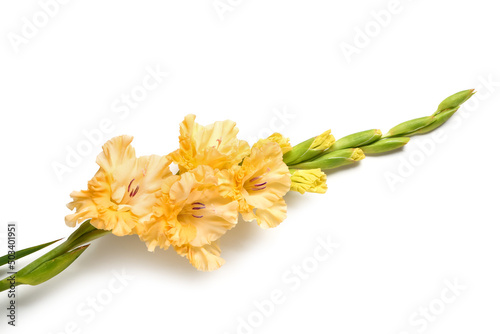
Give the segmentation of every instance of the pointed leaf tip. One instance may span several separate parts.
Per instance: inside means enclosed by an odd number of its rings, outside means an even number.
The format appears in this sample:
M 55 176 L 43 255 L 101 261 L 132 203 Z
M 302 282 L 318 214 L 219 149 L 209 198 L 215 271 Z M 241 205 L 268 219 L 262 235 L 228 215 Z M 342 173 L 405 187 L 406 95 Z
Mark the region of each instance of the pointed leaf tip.
M 35 252 L 51 245 L 65 238 L 61 238 L 50 242 L 35 246 L 21 250 L 15 252 L 15 260 L 22 258 Z M 7 255 L 0 257 L 0 266 L 7 264 L 9 261 L 9 256 L 7 253 Z

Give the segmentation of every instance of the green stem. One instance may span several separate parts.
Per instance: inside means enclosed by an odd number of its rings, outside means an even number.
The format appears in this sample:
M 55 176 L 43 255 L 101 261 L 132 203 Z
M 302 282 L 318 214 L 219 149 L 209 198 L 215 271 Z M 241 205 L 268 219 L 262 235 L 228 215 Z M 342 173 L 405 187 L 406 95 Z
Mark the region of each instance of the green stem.
M 65 242 L 55 248 L 32 262 L 17 272 L 16 277 L 22 277 L 28 274 L 46 262 L 73 250 L 77 247 L 108 234 L 112 231 L 99 230 L 90 224 L 90 219 L 81 224 L 79 228 L 70 235 Z M 11 284 L 7 277 L 0 281 L 0 292 L 10 288 Z M 21 283 L 16 280 L 15 285 L 21 285 Z
M 10 289 L 11 285 L 10 281 L 6 280 L 8 279 L 6 278 L 0 281 L 0 292 L 3 291 Z M 16 281 L 15 283 L 16 287 L 18 285 Z
M 374 154 L 383 153 L 395 150 L 405 145 L 409 140 L 409 136 L 428 133 L 434 130 L 446 122 L 460 107 L 464 103 L 476 93 L 473 89 L 468 89 L 454 94 L 442 101 L 437 110 L 432 115 L 418 118 L 404 122 L 390 129 L 386 134 L 382 135 L 381 131 L 377 129 L 363 131 L 346 136 L 338 140 L 329 148 L 317 157 L 303 162 L 308 163 L 321 159 L 329 154 L 347 149 L 352 149 L 359 148 L 366 154 Z M 287 165 L 291 166 L 294 164 L 288 162 L 284 160 Z

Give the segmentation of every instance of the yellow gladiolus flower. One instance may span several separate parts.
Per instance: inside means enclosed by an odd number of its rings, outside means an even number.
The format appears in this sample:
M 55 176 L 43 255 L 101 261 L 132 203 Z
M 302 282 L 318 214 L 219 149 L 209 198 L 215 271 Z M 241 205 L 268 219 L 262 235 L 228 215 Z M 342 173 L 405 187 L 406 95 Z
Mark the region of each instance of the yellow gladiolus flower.
M 255 143 L 253 147 L 261 147 L 266 143 L 271 142 L 275 142 L 279 144 L 281 148 L 283 154 L 284 154 L 292 150 L 292 147 L 290 143 L 290 139 L 286 137 L 285 137 L 279 133 L 274 133 L 268 137 L 264 139 L 261 139 Z
M 247 142 L 236 138 L 238 131 L 235 123 L 228 120 L 221 122 L 216 122 L 207 126 L 202 126 L 195 122 L 195 115 L 188 115 L 181 124 L 179 140 L 180 148 L 169 155 L 178 166 L 181 172 L 192 170 L 198 166 L 205 165 L 209 166 L 215 169 L 220 169 L 229 168 L 240 163 L 245 156 L 247 156 L 250 150 Z
M 242 165 L 234 167 L 230 170 L 224 170 L 219 173 L 220 180 L 224 195 L 238 200 L 239 204 L 239 210 L 245 220 L 250 221 L 256 219 L 258 224 L 263 228 L 270 228 L 275 227 L 281 223 L 286 217 L 286 206 L 283 196 L 290 190 L 291 182 L 290 172 L 286 164 L 282 160 L 282 152 L 279 144 L 275 142 L 269 142 L 262 145 L 255 145 L 252 149 L 250 156 L 244 159 Z
M 327 190 L 327 186 L 326 182 L 327 178 L 325 173 L 320 170 L 322 169 L 318 168 L 317 169 L 303 170 L 292 170 L 291 173 L 291 190 L 296 191 L 302 194 L 306 192 L 319 193 L 324 194 Z
M 143 222 L 150 218 L 157 194 L 160 190 L 163 179 L 171 175 L 169 167 L 171 162 L 169 158 L 153 155 L 136 158 L 134 147 L 130 146 L 133 136 L 120 136 L 111 139 L 103 145 L 103 152 L 99 154 L 96 161 L 100 168 L 93 178 L 88 183 L 88 190 L 76 191 L 69 194 L 74 200 L 67 205 L 70 210 L 76 209 L 76 212 L 65 217 L 66 224 L 72 227 L 90 218 L 92 225 L 99 229 L 111 230 L 113 234 L 120 236 L 141 232 Z
M 152 252 L 157 246 L 166 250 L 171 244 L 179 254 L 188 258 L 191 264 L 199 270 L 207 271 L 219 268 L 225 262 L 220 256 L 220 250 L 216 241 L 227 231 L 236 225 L 238 216 L 238 204 L 235 200 L 222 196 L 219 191 L 218 180 L 213 169 L 208 166 L 199 166 L 193 170 L 182 174 L 170 177 L 165 181 L 162 187 L 162 193 L 154 210 L 155 212 L 151 220 L 145 224 L 145 228 L 140 235 L 141 240 L 145 241 L 150 251 Z

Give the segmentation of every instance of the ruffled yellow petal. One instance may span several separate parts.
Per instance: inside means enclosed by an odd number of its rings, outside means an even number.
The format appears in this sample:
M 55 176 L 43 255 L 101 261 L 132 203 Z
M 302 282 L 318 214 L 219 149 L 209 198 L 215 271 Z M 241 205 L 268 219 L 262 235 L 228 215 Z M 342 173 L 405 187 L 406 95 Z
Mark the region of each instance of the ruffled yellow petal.
M 208 166 L 200 166 L 188 173 L 183 173 L 180 178 L 179 181 L 171 185 L 169 192 L 170 199 L 174 202 L 182 202 L 187 200 L 189 196 L 193 196 L 192 193 L 194 189 L 204 189 L 217 186 L 218 179 L 215 173 L 214 169 Z
M 149 221 L 144 224 L 144 228 L 139 234 L 140 239 L 145 242 L 149 252 L 153 252 L 157 246 L 166 250 L 170 247 L 170 242 L 168 238 L 169 225 L 164 216 L 160 217 L 156 217 Z
M 144 231 L 139 236 L 147 243 L 150 250 L 157 246 L 172 245 L 178 248 L 187 247 L 191 249 L 203 248 L 217 240 L 237 223 L 238 213 L 238 202 L 232 199 L 221 195 L 218 185 L 218 179 L 213 169 L 207 166 L 199 166 L 193 170 L 167 179 L 162 187 L 162 194 L 159 198 L 154 215 L 150 221 L 145 223 Z
M 70 214 L 65 217 L 65 221 L 68 226 L 73 227 L 81 223 L 85 220 L 91 218 L 97 218 L 98 215 L 97 208 L 91 197 L 91 192 L 83 190 L 84 191 L 73 191 L 70 195 L 74 200 L 66 205 L 71 210 L 77 209 L 74 214 Z
M 214 170 L 207 166 L 199 166 L 191 172 L 182 174 L 180 180 L 171 186 L 170 193 L 170 199 L 173 205 L 182 206 L 176 218 L 180 223 L 180 228 L 185 228 L 194 229 L 195 233 L 195 237 L 191 240 L 180 240 L 179 243 L 190 243 L 191 245 L 199 247 L 216 240 L 235 225 L 237 221 L 237 210 L 238 206 L 237 202 L 229 198 L 221 196 L 217 184 L 217 178 Z
M 279 200 L 290 190 L 291 182 L 289 170 L 287 166 L 282 160 L 282 154 L 280 146 L 277 143 L 269 142 L 260 147 L 254 147 L 249 157 L 245 158 L 242 165 L 242 169 L 245 174 L 242 192 L 245 201 L 250 205 L 257 208 L 266 208 L 272 206 L 275 202 Z
M 244 159 L 242 166 L 236 166 L 231 169 L 221 171 L 217 174 L 222 195 L 233 199 L 237 201 L 239 206 L 238 210 L 245 221 L 258 220 L 258 224 L 265 228 L 277 226 L 286 216 L 286 205 L 282 197 L 290 190 L 291 180 L 289 169 L 282 159 L 282 153 L 280 145 L 273 141 L 259 143 L 253 147 L 250 156 Z
M 273 134 L 268 137 L 269 138 L 261 139 L 255 143 L 253 147 L 259 148 L 263 146 L 265 144 L 269 142 L 275 142 L 280 145 L 283 154 L 284 154 L 292 150 L 292 147 L 290 143 L 290 139 L 285 137 L 279 133 L 273 133 Z
M 164 179 L 164 180 L 161 186 L 161 190 L 158 196 L 157 202 L 152 209 L 152 214 L 149 221 L 144 222 L 143 228 L 138 234 L 141 240 L 145 242 L 149 251 L 153 251 L 157 247 L 164 249 L 168 249 L 170 245 L 169 234 L 175 234 L 174 232 L 170 232 L 170 229 L 175 228 L 176 220 L 171 217 L 175 217 L 174 207 L 170 205 L 166 205 L 165 203 L 169 203 L 169 195 L 171 186 L 181 179 L 179 175 L 173 175 Z
M 186 219 L 181 216 L 181 221 L 177 220 L 169 221 L 167 223 L 168 228 L 167 237 L 169 242 L 176 245 L 180 245 L 189 244 L 197 235 L 197 228 L 195 225 L 185 221 Z
M 133 138 L 132 136 L 123 135 L 112 138 L 103 145 L 103 151 L 98 156 L 96 160 L 97 163 L 106 174 L 113 175 L 114 180 L 122 183 L 126 182 L 126 179 L 129 175 L 131 170 L 135 169 L 136 159 L 135 150 L 131 145 Z
M 194 246 L 202 246 L 218 239 L 229 230 L 236 226 L 238 215 L 238 203 L 230 199 L 221 197 L 214 188 L 211 190 L 206 190 L 198 195 L 201 195 L 193 200 L 197 203 L 204 203 L 205 208 L 189 214 L 185 214 L 178 219 L 185 223 L 195 227 L 196 231 L 196 237 L 189 243 Z
M 121 236 L 133 234 L 133 231 L 137 224 L 138 219 L 130 212 L 129 208 L 123 208 L 122 211 L 114 210 L 104 209 L 99 212 L 99 218 L 91 220 L 91 224 L 98 229 L 107 230 L 111 230 L 114 235 Z
M 151 209 L 155 203 L 158 192 L 161 188 L 164 179 L 172 175 L 169 168 L 170 160 L 164 156 L 151 155 L 140 157 L 137 162 L 136 176 L 131 184 L 134 189 L 138 189 L 136 193 L 127 203 L 131 206 L 131 210 L 133 214 L 139 217 L 143 217 L 147 216 L 151 213 Z
M 216 169 L 221 169 L 228 168 L 239 163 L 249 153 L 249 146 L 247 142 L 236 138 L 238 131 L 234 122 L 230 121 L 216 122 L 207 126 L 202 126 L 195 122 L 195 115 L 188 115 L 181 124 L 179 141 L 180 145 L 179 149 L 170 154 L 174 162 L 178 164 L 180 171 L 183 172 L 190 170 L 202 165 L 206 165 Z
M 287 207 L 285 201 L 282 199 L 276 202 L 270 207 L 266 209 L 255 209 L 255 217 L 259 226 L 264 229 L 273 228 L 279 225 L 286 218 L 287 212 Z
M 136 158 L 135 151 L 131 145 L 132 137 L 128 136 L 119 136 L 111 139 L 103 145 L 103 152 L 98 155 L 97 162 L 101 168 L 88 183 L 88 190 L 71 194 L 73 201 L 67 206 L 71 209 L 76 209 L 75 213 L 66 217 L 67 224 L 73 226 L 91 217 L 91 224 L 100 229 L 111 230 L 113 234 L 120 236 L 129 234 L 140 233 L 143 228 L 143 223 L 149 220 L 152 214 L 152 209 L 160 192 L 163 180 L 172 175 L 169 168 L 171 161 L 168 157 L 151 156 Z
M 175 247 L 178 254 L 184 257 L 187 257 L 189 261 L 197 270 L 204 271 L 212 271 L 217 269 L 221 267 L 225 262 L 220 256 L 221 252 L 220 248 L 217 242 L 214 242 L 208 245 L 204 245 L 203 247 L 195 247 L 186 245 L 179 247 Z

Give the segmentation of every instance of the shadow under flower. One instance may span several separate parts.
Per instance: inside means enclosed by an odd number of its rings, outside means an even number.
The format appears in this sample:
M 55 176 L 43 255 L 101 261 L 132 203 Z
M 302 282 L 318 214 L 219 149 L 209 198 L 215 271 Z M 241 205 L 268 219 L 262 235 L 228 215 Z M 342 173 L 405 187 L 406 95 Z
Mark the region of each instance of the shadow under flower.
M 90 247 L 64 272 L 40 286 L 22 286 L 23 294 L 22 304 L 30 304 L 38 300 L 42 300 L 53 292 L 61 288 L 61 284 L 76 287 L 87 279 L 88 275 L 94 276 L 109 276 L 109 272 L 114 270 L 119 271 L 123 268 L 129 268 L 133 266 L 134 270 L 146 275 L 170 275 L 179 276 L 184 280 L 196 282 L 211 274 L 198 271 L 191 265 L 187 259 L 180 256 L 171 248 L 165 250 L 158 248 L 153 252 L 148 251 L 144 242 L 139 239 L 136 235 L 120 237 L 108 235 L 92 242 Z M 231 258 L 223 267 L 214 272 L 219 272 L 231 264 L 240 254 L 252 251 L 254 245 L 260 234 L 266 232 L 257 225 L 256 221 L 249 222 L 243 221 L 240 216 L 239 223 L 219 240 L 222 252 L 221 256 L 226 259 Z M 294 206 L 295 202 L 303 201 L 302 195 L 290 191 L 285 197 L 288 206 Z M 130 270 L 131 275 L 138 275 Z

